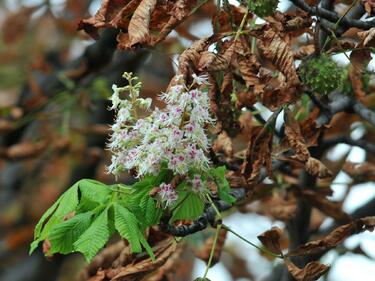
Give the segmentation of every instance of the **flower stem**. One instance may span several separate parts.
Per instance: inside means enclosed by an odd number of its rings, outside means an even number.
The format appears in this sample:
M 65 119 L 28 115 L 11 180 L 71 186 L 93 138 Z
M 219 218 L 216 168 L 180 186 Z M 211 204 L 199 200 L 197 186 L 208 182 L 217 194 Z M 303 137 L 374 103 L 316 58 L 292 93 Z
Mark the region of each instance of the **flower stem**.
M 222 225 L 221 223 L 218 223 L 216 227 L 216 230 L 214 239 L 210 254 L 208 262 L 206 268 L 203 278 L 204 279 L 205 279 L 208 273 L 208 271 L 211 265 L 213 257 L 217 242 L 218 238 Z
M 219 211 L 209 195 L 210 194 L 206 194 L 206 196 L 211 205 L 215 211 L 219 219 L 221 220 L 222 218 L 220 211 Z
M 237 31 L 235 35 L 234 41 L 237 41 L 243 29 L 247 19 L 249 11 L 249 9 L 246 9 L 245 15 L 243 17 L 238 30 Z

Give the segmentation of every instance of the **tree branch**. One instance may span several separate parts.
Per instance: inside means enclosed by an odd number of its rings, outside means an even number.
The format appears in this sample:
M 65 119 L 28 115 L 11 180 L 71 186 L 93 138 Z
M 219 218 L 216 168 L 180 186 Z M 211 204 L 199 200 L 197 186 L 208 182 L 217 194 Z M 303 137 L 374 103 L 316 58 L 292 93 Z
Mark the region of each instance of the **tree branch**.
M 338 23 L 339 26 L 343 26 L 348 28 L 351 27 L 355 27 L 366 30 L 375 27 L 375 20 L 367 21 L 358 20 L 351 18 L 347 15 L 347 16 L 341 18 L 336 12 L 330 11 L 324 8 L 316 6 L 312 7 L 302 0 L 291 0 L 292 3 L 299 8 L 307 12 L 311 15 L 315 15 L 323 18 L 333 23 Z
M 368 152 L 373 153 L 375 153 L 375 145 L 362 140 L 354 140 L 351 138 L 347 136 L 341 136 L 333 138 L 323 141 L 321 148 L 324 151 L 335 145 L 342 143 L 362 148 Z
M 369 122 L 371 125 L 375 127 L 375 112 L 369 109 L 359 101 L 356 101 L 353 105 L 353 111 L 356 113 L 365 120 Z

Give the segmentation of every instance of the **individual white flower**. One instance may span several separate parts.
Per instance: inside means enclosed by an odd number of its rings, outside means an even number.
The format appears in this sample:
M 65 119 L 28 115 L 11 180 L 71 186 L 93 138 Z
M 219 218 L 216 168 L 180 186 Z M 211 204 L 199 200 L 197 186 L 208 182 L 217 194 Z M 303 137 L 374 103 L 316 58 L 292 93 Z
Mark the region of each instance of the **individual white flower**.
M 126 105 L 120 108 L 118 112 L 117 117 L 116 123 L 120 124 L 120 125 L 130 120 L 132 116 L 131 115 L 131 106 L 130 104 L 126 104 Z
M 152 103 L 152 99 L 150 98 L 142 99 L 144 98 L 139 98 L 138 101 L 140 106 L 146 109 L 149 109 L 150 108 Z
M 110 99 L 112 103 L 112 107 L 111 105 L 110 110 L 113 110 L 118 108 L 121 102 L 120 96 L 121 88 L 117 87 L 117 85 L 113 84 L 112 87 L 113 93 Z
M 197 83 L 199 85 L 206 85 L 210 84 L 208 82 L 209 76 L 207 75 L 202 75 L 198 76 L 194 73 L 193 72 L 192 77 L 195 83 Z

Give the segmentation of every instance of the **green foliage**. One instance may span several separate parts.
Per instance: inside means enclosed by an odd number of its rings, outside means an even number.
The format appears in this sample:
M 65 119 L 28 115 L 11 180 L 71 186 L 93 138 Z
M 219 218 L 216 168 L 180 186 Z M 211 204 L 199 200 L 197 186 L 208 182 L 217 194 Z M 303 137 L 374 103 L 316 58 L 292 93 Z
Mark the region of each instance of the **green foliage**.
M 120 206 L 125 202 L 120 195 L 127 194 L 131 194 L 128 188 L 117 185 L 109 187 L 99 182 L 92 180 L 87 179 L 79 181 L 75 184 L 63 194 L 51 208 L 47 210 L 35 228 L 34 241 L 31 245 L 30 254 L 34 251 L 40 242 L 46 239 L 50 240 L 51 248 L 47 254 L 52 254 L 57 253 L 66 254 L 77 251 L 83 253 L 87 260 L 91 260 L 96 254 L 106 243 L 114 231 L 114 226 L 124 238 L 128 240 L 134 252 L 141 252 L 143 247 L 153 256 L 151 249 L 144 237 L 142 232 L 145 227 L 138 218 L 125 207 Z M 145 178 L 143 185 L 152 183 L 149 178 Z M 146 204 L 149 211 L 151 203 Z M 139 187 L 142 182 L 135 184 Z M 155 213 L 158 211 L 154 210 L 151 212 Z M 67 220 L 66 218 L 74 215 Z
M 105 244 L 109 238 L 111 233 L 109 226 L 108 212 L 109 208 L 105 208 L 93 221 L 89 226 L 78 239 L 73 244 L 74 249 L 84 254 L 85 257 L 89 262 L 96 254 Z
M 183 183 L 178 186 L 177 190 L 179 195 L 179 197 L 175 205 L 176 206 L 171 217 L 170 222 L 177 220 L 193 220 L 199 217 L 203 213 L 204 207 L 204 203 L 201 197 L 197 194 L 191 191 L 187 191 L 185 188 L 187 183 Z
M 138 253 L 142 251 L 142 248 L 138 236 L 139 236 L 138 229 L 138 223 L 137 219 L 133 213 L 126 208 L 117 203 L 114 205 L 115 221 L 115 225 L 116 229 L 120 234 L 120 235 L 128 240 L 130 245 L 133 252 Z
M 248 0 L 248 6 L 250 10 L 258 16 L 260 17 L 264 17 L 272 15 L 275 12 L 279 1 L 277 0 Z
M 57 253 L 66 254 L 74 252 L 81 252 L 87 260 L 91 260 L 100 249 L 104 247 L 111 235 L 116 231 L 129 242 L 132 252 L 138 253 L 144 250 L 155 260 L 155 257 L 151 248 L 144 236 L 144 232 L 147 227 L 159 224 L 164 210 L 158 200 L 158 196 L 150 196 L 150 190 L 164 182 L 170 182 L 172 178 L 170 171 L 164 170 L 157 176 L 147 176 L 131 186 L 125 186 L 120 184 L 108 186 L 97 181 L 88 179 L 80 180 L 65 192 L 45 213 L 35 227 L 34 240 L 31 245 L 30 252 L 31 254 L 42 240 L 48 240 L 51 246 L 46 254 L 51 255 Z M 170 222 L 186 219 L 196 219 L 203 213 L 205 203 L 204 196 L 193 191 L 185 180 L 176 188 L 180 199 L 172 206 Z M 232 203 L 234 199 L 229 194 L 230 186 L 225 177 L 225 167 L 212 169 L 203 178 L 209 177 L 217 184 L 220 198 Z
M 88 212 L 79 214 L 70 219 L 58 224 L 53 228 L 48 236 L 51 246 L 49 253 L 52 254 L 56 253 L 67 254 L 72 252 L 75 250 L 73 246 L 74 242 L 88 229 L 91 223 L 91 219 L 93 214 L 92 212 Z
M 302 81 L 313 91 L 322 95 L 326 95 L 333 91 L 341 86 L 342 81 L 341 77 L 343 69 L 337 65 L 338 64 L 328 57 L 324 55 L 320 56 L 322 57 L 312 59 L 308 61 L 306 65 L 301 67 L 301 73 L 300 71 Z
M 209 171 L 209 175 L 212 177 L 216 184 L 218 188 L 218 192 L 220 199 L 221 199 L 229 203 L 233 203 L 235 202 L 235 198 L 229 194 L 230 188 L 230 187 L 229 183 L 225 177 L 225 174 L 226 170 L 225 166 L 219 166 L 221 167 L 214 168 Z

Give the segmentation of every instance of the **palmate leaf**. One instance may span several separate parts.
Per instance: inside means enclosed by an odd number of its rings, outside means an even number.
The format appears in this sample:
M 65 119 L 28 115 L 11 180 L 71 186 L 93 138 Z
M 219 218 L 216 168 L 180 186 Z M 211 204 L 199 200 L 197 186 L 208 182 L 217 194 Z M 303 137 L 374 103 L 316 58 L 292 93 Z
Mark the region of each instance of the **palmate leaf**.
M 57 253 L 66 254 L 76 251 L 83 253 L 87 260 L 91 260 L 105 244 L 115 229 L 119 232 L 121 236 L 128 240 L 133 252 L 141 252 L 143 247 L 151 257 L 155 258 L 151 248 L 143 234 L 146 227 L 157 224 L 163 211 L 156 206 L 156 201 L 148 194 L 151 189 L 165 178 L 165 173 L 159 177 L 150 176 L 125 189 L 128 196 L 123 196 L 122 192 L 113 197 L 113 190 L 107 186 L 94 180 L 85 179 L 79 181 L 66 191 L 42 217 L 35 229 L 35 240 L 31 245 L 30 254 L 42 240 L 48 239 L 51 243 L 49 254 Z M 76 214 L 71 218 L 66 220 L 67 214 Z
M 110 236 L 112 234 L 109 225 L 108 215 L 109 207 L 107 207 L 94 219 L 92 223 L 89 227 L 79 238 L 73 245 L 75 251 L 78 251 L 84 254 L 86 260 L 90 261 L 97 253 L 100 249 L 104 247 Z
M 39 243 L 47 238 L 54 227 L 64 221 L 64 216 L 74 211 L 78 211 L 78 213 L 91 211 L 101 205 L 104 205 L 108 202 L 112 192 L 107 186 L 97 181 L 88 179 L 82 179 L 76 183 L 64 193 L 60 197 L 45 213 L 35 227 L 34 240 L 31 245 L 30 252 L 31 253 L 36 249 Z
M 79 214 L 74 217 L 54 226 L 48 236 L 48 238 L 51 244 L 51 248 L 49 252 L 51 254 L 57 253 L 66 254 L 74 252 L 74 248 L 73 244 L 90 226 L 93 212 L 87 212 L 85 213 Z

